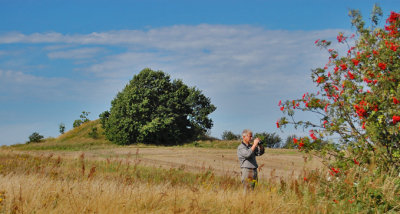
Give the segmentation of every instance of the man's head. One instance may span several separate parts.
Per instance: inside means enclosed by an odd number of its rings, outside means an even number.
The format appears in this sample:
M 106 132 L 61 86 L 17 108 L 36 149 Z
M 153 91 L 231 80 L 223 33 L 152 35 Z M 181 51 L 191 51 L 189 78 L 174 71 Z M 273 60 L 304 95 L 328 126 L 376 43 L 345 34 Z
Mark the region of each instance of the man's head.
M 242 134 L 243 142 L 247 144 L 251 141 L 252 137 L 252 131 L 247 129 L 246 129 L 244 130 L 243 130 Z

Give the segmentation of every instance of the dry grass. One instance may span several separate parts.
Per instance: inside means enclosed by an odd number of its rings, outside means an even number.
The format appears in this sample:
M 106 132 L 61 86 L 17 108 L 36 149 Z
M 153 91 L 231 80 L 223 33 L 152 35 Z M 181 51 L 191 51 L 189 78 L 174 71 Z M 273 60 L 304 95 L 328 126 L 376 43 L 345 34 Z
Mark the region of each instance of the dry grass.
M 34 211 L 37 213 L 61 213 L 65 212 L 76 213 L 176 213 L 184 212 L 185 213 L 254 213 L 258 211 L 262 213 L 266 211 L 290 211 L 283 206 L 284 201 L 277 201 L 276 192 L 263 192 L 259 191 L 252 194 L 254 198 L 249 204 L 244 203 L 242 192 L 238 190 L 223 191 L 222 189 L 211 189 L 206 184 L 204 187 L 172 186 L 168 183 L 162 184 L 149 184 L 137 182 L 130 185 L 109 180 L 100 179 L 76 181 L 72 180 L 52 179 L 38 175 L 9 175 L 0 177 L 0 188 L 7 193 L 7 199 L 5 205 L 5 209 L 13 212 L 21 213 Z
M 379 212 L 374 206 L 378 203 L 370 201 L 371 210 L 356 206 L 356 202 L 351 202 L 366 196 L 365 200 L 369 200 L 368 194 L 362 193 L 370 190 L 369 185 L 376 185 L 377 189 L 381 188 L 387 199 L 397 202 L 396 180 L 385 179 L 382 176 L 380 181 L 366 180 L 364 187 L 355 191 L 348 190 L 348 197 L 334 187 L 353 188 L 344 182 L 326 180 L 321 172 L 316 170 L 305 170 L 299 176 L 279 177 L 272 175 L 260 180 L 254 191 L 244 193 L 237 176 L 225 174 L 220 175 L 207 168 L 195 172 L 182 168 L 167 168 L 142 165 L 141 154 L 127 154 L 119 158 L 101 158 L 97 159 L 81 152 L 78 156 L 63 156 L 63 153 L 41 153 L 31 152 L 23 154 L 8 150 L 0 150 L 0 213 L 355 213 Z M 345 179 L 355 179 L 355 173 L 350 173 Z
M 9 150 L 0 150 L 0 189 L 2 201 L 0 202 L 1 210 L 6 213 L 132 213 L 257 213 L 308 212 L 309 208 L 303 205 L 295 191 L 285 191 L 284 189 L 298 188 L 298 184 L 285 180 L 279 181 L 275 179 L 261 180 L 256 190 L 244 196 L 242 188 L 237 176 L 224 175 L 219 176 L 208 169 L 200 170 L 196 173 L 190 172 L 182 168 L 172 168 L 168 169 L 142 166 L 140 155 L 136 154 L 127 155 L 120 159 L 90 159 L 84 152 L 75 157 L 65 157 L 59 154 L 19 154 Z M 317 212 L 319 208 L 314 206 L 313 211 Z
M 210 141 L 194 143 L 190 145 L 171 147 L 162 147 L 141 145 L 120 147 L 111 144 L 103 138 L 93 139 L 87 136 L 92 127 L 98 127 L 98 121 L 94 121 L 71 131 L 55 139 L 49 139 L 44 143 L 13 146 L 0 148 L 0 213 L 258 213 L 367 213 L 400 212 L 400 178 L 396 175 L 381 174 L 374 166 L 366 169 L 361 166 L 332 176 L 322 170 L 318 159 L 304 156 L 296 150 L 279 150 L 267 149 L 265 154 L 258 158 L 260 179 L 254 191 L 244 193 L 239 180 L 239 170 L 236 152 L 237 142 Z
M 38 164 L 42 168 L 35 172 L 16 170 L 16 173 L 10 173 L 0 176 L 0 190 L 4 192 L 6 197 L 1 204 L 4 212 L 9 213 L 127 213 L 297 213 L 308 213 L 308 211 L 323 211 L 323 207 L 310 210 L 302 205 L 295 193 L 281 192 L 281 190 L 273 186 L 263 185 L 264 188 L 259 188 L 245 196 L 237 180 L 219 180 L 207 175 L 205 179 L 198 179 L 191 182 L 180 181 L 172 182 L 175 176 L 171 175 L 163 181 L 158 182 L 135 179 L 127 182 L 126 175 L 116 175 L 123 172 L 118 170 L 111 175 L 105 171 L 92 173 L 90 171 L 79 173 L 80 169 L 67 167 L 68 163 L 63 163 L 60 169 L 54 170 L 54 162 L 46 166 Z M 189 175 L 182 174 L 182 179 Z
M 149 184 L 136 182 L 129 185 L 110 180 L 99 179 L 74 181 L 74 180 L 53 179 L 39 175 L 9 175 L 0 177 L 0 187 L 7 195 L 3 208 L 8 212 L 22 213 L 26 212 L 45 213 L 164 213 L 283 213 L 306 212 L 297 209 L 302 205 L 292 196 L 288 199 L 283 197 L 276 191 L 255 191 L 244 197 L 241 189 L 227 190 L 213 188 L 207 185 L 201 186 L 172 186 L 168 183 L 162 184 Z

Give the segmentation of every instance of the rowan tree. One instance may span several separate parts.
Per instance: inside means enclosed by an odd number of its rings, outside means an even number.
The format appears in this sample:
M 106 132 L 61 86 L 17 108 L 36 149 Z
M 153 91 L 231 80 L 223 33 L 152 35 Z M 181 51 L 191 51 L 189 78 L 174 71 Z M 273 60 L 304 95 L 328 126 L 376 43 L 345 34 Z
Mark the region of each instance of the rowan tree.
M 353 166 L 373 163 L 378 165 L 381 170 L 388 170 L 393 166 L 398 170 L 400 166 L 400 63 L 399 57 L 400 53 L 400 14 L 395 12 L 391 13 L 384 26 L 380 26 L 379 17 L 383 16 L 380 7 L 374 7 L 371 19 L 371 24 L 367 27 L 359 11 L 355 10 L 349 12 L 357 34 L 349 35 L 340 32 L 337 37 L 337 42 L 347 48 L 347 52 L 342 53 L 337 49 L 332 48 L 332 43 L 326 40 L 318 40 L 314 43 L 329 53 L 329 59 L 324 67 L 313 69 L 311 75 L 317 89 L 316 93 L 306 93 L 299 99 L 284 101 L 279 103 L 280 108 L 286 116 L 277 121 L 278 128 L 293 125 L 297 128 L 303 128 L 309 131 L 309 136 L 293 140 L 298 147 L 306 152 L 318 150 L 318 154 L 327 160 L 336 160 L 329 162 L 330 167 L 345 169 Z M 295 115 L 296 111 L 303 111 L 319 116 L 319 121 L 297 121 Z M 325 142 L 322 149 L 321 142 Z

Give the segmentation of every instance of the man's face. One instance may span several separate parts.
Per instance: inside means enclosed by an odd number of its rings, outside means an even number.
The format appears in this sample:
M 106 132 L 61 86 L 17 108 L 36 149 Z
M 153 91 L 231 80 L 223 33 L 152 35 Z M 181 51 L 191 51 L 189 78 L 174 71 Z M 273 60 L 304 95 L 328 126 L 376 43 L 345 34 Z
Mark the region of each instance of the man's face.
M 246 144 L 250 142 L 252 138 L 252 133 L 248 133 L 247 135 L 243 136 L 243 140 L 245 144 L 246 142 Z

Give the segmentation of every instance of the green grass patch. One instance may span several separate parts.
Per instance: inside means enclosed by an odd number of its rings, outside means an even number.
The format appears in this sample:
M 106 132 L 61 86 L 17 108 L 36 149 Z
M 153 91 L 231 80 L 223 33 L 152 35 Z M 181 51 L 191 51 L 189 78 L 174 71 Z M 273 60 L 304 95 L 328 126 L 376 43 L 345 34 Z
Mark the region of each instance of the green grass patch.
M 207 148 L 211 148 L 228 149 L 235 149 L 239 146 L 241 142 L 239 141 L 230 141 L 218 140 L 214 140 L 212 141 L 195 141 L 191 143 L 185 144 L 181 147 L 188 147 Z
M 265 151 L 266 154 L 272 154 L 283 155 L 281 154 L 288 155 L 297 155 L 301 153 L 298 149 L 271 149 L 267 148 Z
M 85 142 L 69 144 L 65 143 L 59 143 L 55 142 L 57 143 L 45 144 L 46 143 L 40 144 L 41 143 L 38 144 L 14 145 L 10 147 L 18 150 L 31 151 L 47 150 L 56 151 L 84 151 L 100 149 L 114 148 L 118 146 L 115 145 L 106 143 L 90 142 Z

